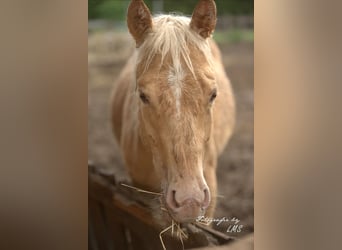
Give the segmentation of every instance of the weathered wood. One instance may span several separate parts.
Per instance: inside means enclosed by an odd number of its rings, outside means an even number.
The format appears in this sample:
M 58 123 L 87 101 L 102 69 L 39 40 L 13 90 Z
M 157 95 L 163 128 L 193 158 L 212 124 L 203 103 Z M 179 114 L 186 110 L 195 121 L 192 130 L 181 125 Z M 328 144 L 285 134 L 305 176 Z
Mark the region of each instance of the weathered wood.
M 233 242 L 232 244 L 219 246 L 209 247 L 204 247 L 199 249 L 204 250 L 253 250 L 254 248 L 254 234 L 252 233 L 250 234 L 245 236 L 240 239 Z M 193 250 L 195 250 L 194 248 Z M 197 250 L 199 250 L 198 248 Z
M 96 246 L 98 250 L 106 250 L 108 249 L 108 245 L 107 232 L 105 221 L 103 214 L 102 207 L 101 209 L 101 204 L 95 201 L 90 201 L 89 203 L 89 207 L 91 222 L 92 227 L 93 225 L 93 230 L 96 240 Z
M 151 200 L 151 196 L 124 187 L 115 181 L 115 177 L 112 172 L 102 170 L 93 166 L 89 166 L 89 205 L 91 224 L 96 240 L 98 250 L 112 249 L 117 250 L 124 249 L 133 250 L 137 249 L 142 250 L 158 250 L 162 249 L 159 234 L 164 228 L 155 223 L 153 215 L 150 208 L 146 204 Z M 233 241 L 231 237 L 202 225 L 191 224 L 186 229 L 189 238 L 183 242 L 185 249 L 207 246 L 216 246 L 226 244 Z M 172 237 L 170 231 L 163 235 L 163 241 L 167 249 L 182 249 L 181 241 L 177 237 Z
M 113 217 L 111 211 L 107 211 L 111 208 L 105 207 L 108 222 L 107 227 L 108 225 L 108 238 L 112 245 L 114 250 L 117 249 L 129 249 L 129 245 L 128 243 L 124 224 L 114 216 Z

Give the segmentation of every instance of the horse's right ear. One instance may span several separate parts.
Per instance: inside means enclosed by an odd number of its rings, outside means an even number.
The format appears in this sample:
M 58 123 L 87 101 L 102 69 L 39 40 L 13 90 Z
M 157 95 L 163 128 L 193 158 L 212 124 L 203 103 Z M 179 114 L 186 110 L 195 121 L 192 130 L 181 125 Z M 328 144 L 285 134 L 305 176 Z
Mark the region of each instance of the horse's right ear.
M 143 1 L 144 0 L 131 0 L 130 4 L 128 8 L 127 17 L 127 23 L 129 31 L 135 40 L 136 42 L 137 47 L 139 47 L 144 40 L 145 37 L 149 30 L 151 30 L 152 26 L 152 17 L 150 12 L 148 8 Z

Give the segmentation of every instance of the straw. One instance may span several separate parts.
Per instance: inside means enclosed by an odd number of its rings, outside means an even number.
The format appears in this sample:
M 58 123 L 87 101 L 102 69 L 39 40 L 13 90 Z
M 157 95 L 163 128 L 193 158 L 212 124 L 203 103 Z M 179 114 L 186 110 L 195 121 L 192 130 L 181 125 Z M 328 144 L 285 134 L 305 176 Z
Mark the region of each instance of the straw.
M 179 223 L 172 220 L 172 221 L 171 225 L 162 230 L 159 234 L 159 236 L 163 249 L 163 250 L 167 250 L 166 249 L 162 236 L 165 233 L 169 230 L 171 229 L 172 238 L 174 235 L 174 228 L 176 225 L 176 238 L 177 236 L 180 240 L 182 245 L 183 250 L 184 250 L 183 236 L 186 240 L 188 237 L 185 233 L 181 228 Z M 164 194 L 160 193 L 159 193 L 141 189 L 124 183 L 121 183 L 121 185 L 125 187 L 130 188 L 138 192 L 144 193 L 161 196 Z M 161 206 L 160 209 L 163 211 L 168 212 L 168 211 L 165 207 Z
M 121 185 L 135 190 L 139 192 L 151 194 L 156 195 L 160 195 L 160 196 L 164 194 L 145 190 L 132 186 L 122 183 L 121 184 Z

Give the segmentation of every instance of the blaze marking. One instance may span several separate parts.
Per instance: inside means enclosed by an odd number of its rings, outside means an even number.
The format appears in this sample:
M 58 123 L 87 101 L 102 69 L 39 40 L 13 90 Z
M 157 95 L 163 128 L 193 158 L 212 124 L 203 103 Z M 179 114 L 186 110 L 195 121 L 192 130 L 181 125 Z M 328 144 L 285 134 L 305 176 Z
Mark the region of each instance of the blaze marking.
M 172 67 L 170 70 L 168 77 L 168 82 L 170 85 L 172 89 L 174 97 L 175 97 L 175 102 L 177 113 L 177 117 L 179 117 L 180 113 L 181 100 L 182 90 L 182 84 L 184 77 L 184 72 L 181 67 L 177 67 L 177 68 Z

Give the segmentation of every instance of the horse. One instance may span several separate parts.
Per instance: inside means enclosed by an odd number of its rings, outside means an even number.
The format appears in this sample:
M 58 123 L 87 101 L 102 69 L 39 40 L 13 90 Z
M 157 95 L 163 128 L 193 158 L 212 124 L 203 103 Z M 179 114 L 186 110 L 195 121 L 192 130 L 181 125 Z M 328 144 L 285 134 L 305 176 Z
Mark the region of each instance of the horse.
M 127 23 L 128 29 L 135 42 L 136 48 L 132 56 L 127 62 L 114 85 L 111 98 L 111 116 L 113 132 L 122 153 L 127 171 L 133 183 L 136 187 L 162 193 L 162 203 L 166 208 L 170 218 L 179 223 L 193 222 L 200 216 L 212 217 L 216 206 L 217 188 L 216 170 L 218 157 L 228 142 L 233 132 L 235 120 L 235 103 L 231 85 L 224 69 L 219 49 L 212 37 L 216 24 L 216 5 L 214 0 L 200 0 L 195 7 L 191 18 L 174 14 L 153 16 L 143 0 L 131 0 L 127 12 Z

